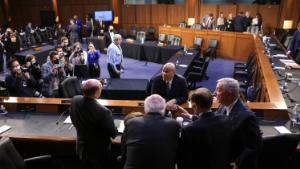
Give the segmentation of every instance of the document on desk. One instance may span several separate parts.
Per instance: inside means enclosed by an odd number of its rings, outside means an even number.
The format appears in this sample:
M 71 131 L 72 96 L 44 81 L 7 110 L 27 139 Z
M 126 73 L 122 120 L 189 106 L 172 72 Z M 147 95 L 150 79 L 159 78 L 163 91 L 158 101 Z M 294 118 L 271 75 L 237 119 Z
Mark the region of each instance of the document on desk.
M 72 122 L 70 116 L 69 116 L 65 119 L 64 124 L 72 124 Z
M 187 68 L 189 66 L 184 64 L 179 64 L 179 67 Z
M 4 125 L 0 127 L 0 134 L 4 133 L 5 132 L 10 129 L 11 129 L 11 126 L 5 125 Z
M 290 63 L 295 63 L 293 60 L 289 59 L 279 59 L 280 61 L 281 62 L 285 64 Z
M 274 127 L 279 133 L 284 134 L 289 134 L 292 132 L 290 131 L 284 126 L 276 126 Z
M 273 55 L 273 57 L 278 58 L 287 58 L 287 55 L 283 54 L 275 54 L 277 55 Z

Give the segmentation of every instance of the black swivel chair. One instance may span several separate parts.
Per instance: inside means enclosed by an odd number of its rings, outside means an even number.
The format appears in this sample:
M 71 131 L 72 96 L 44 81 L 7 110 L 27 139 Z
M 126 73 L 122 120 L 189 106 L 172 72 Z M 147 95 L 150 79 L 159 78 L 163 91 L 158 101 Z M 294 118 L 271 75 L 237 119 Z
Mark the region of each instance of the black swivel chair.
M 51 161 L 51 156 L 49 155 L 40 156 L 27 159 L 23 159 L 22 157 L 16 149 L 11 140 L 7 137 L 3 137 L 0 141 L 0 168 L 3 169 L 35 169 L 40 168 L 47 169 L 54 168 Z
M 204 79 L 208 79 L 208 76 L 206 74 L 206 70 L 207 70 L 210 59 L 209 57 L 206 57 L 205 62 L 200 66 L 192 66 L 191 70 L 188 74 L 186 80 L 187 78 L 187 82 L 190 89 L 194 89 L 196 88 L 196 84 L 197 82 L 201 82 Z
M 208 43 L 208 47 L 209 48 L 205 49 L 204 53 L 205 57 L 211 57 L 212 59 L 216 58 L 216 53 L 218 42 L 218 40 L 214 39 L 209 39 Z
M 156 32 L 155 28 L 150 26 L 147 31 L 146 36 L 146 40 L 153 41 L 157 40 L 156 39 L 155 36 L 155 32 Z
M 69 77 L 65 79 L 61 84 L 61 93 L 63 98 L 72 98 L 73 96 L 80 95 L 82 94 L 81 87 L 79 80 L 75 77 Z
M 193 48 L 199 51 L 200 54 L 201 50 L 203 39 L 200 37 L 196 36 L 194 40 Z
M 86 79 L 90 78 L 89 70 L 88 65 L 82 64 L 77 64 L 79 65 L 75 65 L 74 68 L 74 76 L 76 76 L 78 78 Z
M 293 166 L 291 166 L 293 160 L 293 156 L 299 143 L 300 139 L 300 135 L 298 134 L 285 134 L 281 135 L 271 136 L 263 138 L 263 144 L 264 146 L 259 159 L 259 169 L 289 169 Z
M 131 26 L 130 29 L 129 33 L 127 38 L 135 39 L 136 37 L 137 31 L 135 26 Z
M 172 45 L 175 37 L 175 35 L 171 34 L 170 33 L 167 37 L 167 44 Z

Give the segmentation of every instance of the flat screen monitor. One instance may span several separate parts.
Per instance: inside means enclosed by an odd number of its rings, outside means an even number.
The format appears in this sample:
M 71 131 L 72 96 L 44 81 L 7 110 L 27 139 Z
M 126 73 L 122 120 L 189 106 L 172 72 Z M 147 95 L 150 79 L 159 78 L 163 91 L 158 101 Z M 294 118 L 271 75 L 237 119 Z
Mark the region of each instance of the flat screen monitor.
M 102 16 L 102 20 L 104 21 L 108 21 L 106 22 L 111 21 L 113 21 L 113 15 L 112 11 L 95 11 L 95 20 L 98 20 L 100 16 L 101 18 Z

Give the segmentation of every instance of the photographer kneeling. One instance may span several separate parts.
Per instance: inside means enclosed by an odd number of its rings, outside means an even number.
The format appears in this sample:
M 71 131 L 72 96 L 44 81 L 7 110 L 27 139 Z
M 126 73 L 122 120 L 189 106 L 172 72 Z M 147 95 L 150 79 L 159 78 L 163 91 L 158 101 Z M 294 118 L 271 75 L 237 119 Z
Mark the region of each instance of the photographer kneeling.
M 8 66 L 10 70 L 10 74 L 6 76 L 5 81 L 6 86 L 8 90 L 10 96 L 19 97 L 42 97 L 42 95 L 35 89 L 36 83 L 36 81 L 33 76 L 29 73 L 28 69 L 25 68 L 21 69 L 21 67 L 18 61 L 19 60 L 13 59 L 8 63 Z

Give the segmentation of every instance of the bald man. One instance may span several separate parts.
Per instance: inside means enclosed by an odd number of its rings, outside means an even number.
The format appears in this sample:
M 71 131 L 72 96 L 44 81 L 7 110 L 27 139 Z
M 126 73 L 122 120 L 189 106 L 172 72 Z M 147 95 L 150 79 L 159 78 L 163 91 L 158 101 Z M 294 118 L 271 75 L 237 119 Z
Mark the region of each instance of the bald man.
M 176 74 L 176 69 L 174 64 L 172 63 L 167 63 L 163 66 L 162 73 L 155 77 L 151 79 L 149 88 L 151 94 L 158 94 L 162 96 L 163 98 L 167 100 L 166 107 L 167 110 L 174 110 L 178 107 L 175 105 L 185 103 L 188 97 L 188 89 L 186 79 L 180 75 Z
M 108 168 L 109 155 L 110 153 L 111 138 L 114 138 L 116 135 L 116 130 L 112 116 L 112 114 L 110 110 L 100 104 L 96 99 L 100 97 L 102 88 L 101 84 L 98 80 L 94 79 L 89 79 L 83 83 L 83 92 L 84 96 L 79 95 L 74 97 L 71 102 L 71 109 L 70 114 L 72 122 L 76 129 L 77 133 L 77 141 L 76 150 L 78 155 L 85 165 L 85 168 L 96 169 Z

